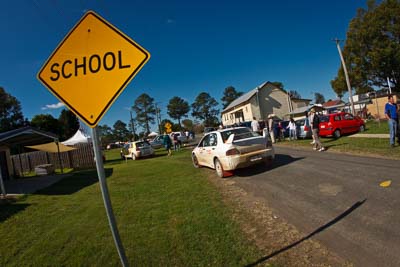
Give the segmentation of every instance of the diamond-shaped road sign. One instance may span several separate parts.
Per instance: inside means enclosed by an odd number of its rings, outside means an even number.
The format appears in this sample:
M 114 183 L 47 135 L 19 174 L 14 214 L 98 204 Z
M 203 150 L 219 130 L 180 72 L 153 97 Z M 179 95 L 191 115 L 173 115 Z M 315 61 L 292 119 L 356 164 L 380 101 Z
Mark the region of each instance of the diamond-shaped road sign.
M 150 58 L 150 54 L 135 42 L 93 11 L 88 11 L 62 41 L 43 66 L 38 75 L 38 79 L 60 100 L 64 103 L 89 126 L 94 128 L 108 109 L 127 85 Z

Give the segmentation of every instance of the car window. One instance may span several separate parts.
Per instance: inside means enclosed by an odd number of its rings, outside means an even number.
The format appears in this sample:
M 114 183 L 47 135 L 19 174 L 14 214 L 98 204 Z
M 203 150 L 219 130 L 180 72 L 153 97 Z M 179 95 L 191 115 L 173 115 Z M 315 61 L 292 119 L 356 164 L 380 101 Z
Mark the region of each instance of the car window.
M 344 117 L 345 120 L 352 120 L 355 118 L 350 114 L 345 114 Z
M 209 137 L 209 146 L 217 146 L 217 134 L 213 133 L 209 135 L 210 139 Z
M 257 136 L 261 136 L 257 133 L 253 132 L 248 128 L 238 128 L 234 129 L 229 129 L 231 130 L 221 132 L 221 136 L 224 142 L 228 139 L 231 134 L 235 134 L 234 139 L 234 141 L 237 140 L 253 137 Z
M 298 126 L 304 126 L 306 122 L 306 120 L 298 120 L 294 122 L 296 123 L 295 124 Z
M 201 147 L 209 146 L 209 143 L 210 135 L 206 135 L 200 142 L 198 146 Z
M 329 116 L 320 116 L 320 122 L 329 122 Z
M 340 115 L 335 115 L 334 117 L 334 121 L 340 121 L 341 119 Z
M 137 146 L 139 148 L 144 146 L 144 142 L 137 142 L 136 144 L 136 148 Z

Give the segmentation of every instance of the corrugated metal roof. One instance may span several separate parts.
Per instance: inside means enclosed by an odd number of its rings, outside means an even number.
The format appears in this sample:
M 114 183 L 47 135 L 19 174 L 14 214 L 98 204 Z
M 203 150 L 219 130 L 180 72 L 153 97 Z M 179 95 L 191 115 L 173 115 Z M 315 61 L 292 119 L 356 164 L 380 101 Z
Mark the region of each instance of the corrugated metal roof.
M 16 145 L 16 144 L 24 146 L 31 145 L 35 145 L 47 142 L 52 141 L 58 137 L 51 133 L 46 132 L 36 129 L 32 127 L 25 127 L 23 128 L 17 129 L 2 133 L 0 133 L 0 144 L 9 145 Z
M 246 101 L 250 100 L 251 97 L 255 95 L 258 89 L 261 88 L 267 84 L 269 82 L 264 82 L 264 83 L 241 96 L 230 103 L 222 112 L 222 113 L 241 104 Z

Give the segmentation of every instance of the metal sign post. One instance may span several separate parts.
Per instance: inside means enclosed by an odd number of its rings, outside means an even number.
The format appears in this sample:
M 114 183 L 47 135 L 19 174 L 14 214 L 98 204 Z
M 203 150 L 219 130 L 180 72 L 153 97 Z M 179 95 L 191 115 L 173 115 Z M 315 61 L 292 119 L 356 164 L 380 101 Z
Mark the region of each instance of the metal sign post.
M 102 154 L 100 148 L 99 141 L 99 137 L 97 131 L 97 126 L 92 129 L 92 139 L 98 176 L 101 190 L 104 204 L 108 218 L 109 224 L 115 244 L 117 248 L 120 259 L 123 266 L 129 266 L 124 249 L 120 237 L 118 230 L 109 195 L 107 184 L 105 178 L 105 174 Z
M 95 155 L 97 171 L 105 207 L 113 237 L 123 266 L 128 266 L 126 256 L 121 242 L 112 208 L 107 186 L 97 130 L 97 125 L 101 119 L 127 85 L 146 63 L 151 56 L 147 51 L 118 29 L 93 11 L 88 11 L 71 30 L 58 46 L 42 67 L 38 74 L 38 78 L 51 92 L 92 129 L 93 147 Z
M 0 167 L 0 182 L 1 192 L 3 196 L 4 200 L 6 197 L 6 192 L 4 184 L 1 170 L 1 165 Z

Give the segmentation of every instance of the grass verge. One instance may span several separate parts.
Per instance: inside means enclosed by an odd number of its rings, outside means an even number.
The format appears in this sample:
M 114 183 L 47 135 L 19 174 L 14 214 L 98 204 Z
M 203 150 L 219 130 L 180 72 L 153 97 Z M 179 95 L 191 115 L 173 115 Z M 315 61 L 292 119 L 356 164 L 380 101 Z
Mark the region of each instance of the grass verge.
M 388 134 L 389 132 L 388 122 L 385 120 L 378 121 L 372 120 L 370 120 L 365 123 L 366 129 L 364 132 L 360 132 L 360 134 Z
M 230 209 L 224 204 L 218 191 L 205 179 L 203 172 L 193 172 L 188 151 L 175 152 L 172 157 L 166 157 L 164 152 L 158 152 L 155 158 L 127 162 L 119 159 L 118 150 L 107 152 L 106 174 L 114 211 L 127 256 L 132 266 L 242 266 L 257 259 L 261 256 L 260 252 L 244 238 L 238 226 L 230 217 Z M 74 174 L 48 188 L 9 204 L 0 205 L 0 235 L 2 239 L 0 246 L 0 266 L 119 266 L 119 260 L 109 228 L 95 171 L 81 171 Z
M 356 138 L 347 136 L 343 136 L 337 139 L 331 138 L 321 138 L 322 143 L 327 150 L 367 156 L 382 157 L 396 159 L 400 159 L 400 147 L 391 148 L 389 145 L 389 139 L 383 138 Z M 296 147 L 303 147 L 312 150 L 311 139 L 304 139 L 306 140 L 284 141 L 277 144 L 282 145 Z

